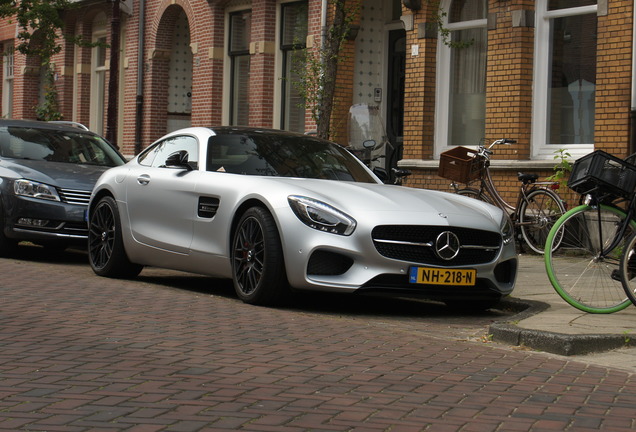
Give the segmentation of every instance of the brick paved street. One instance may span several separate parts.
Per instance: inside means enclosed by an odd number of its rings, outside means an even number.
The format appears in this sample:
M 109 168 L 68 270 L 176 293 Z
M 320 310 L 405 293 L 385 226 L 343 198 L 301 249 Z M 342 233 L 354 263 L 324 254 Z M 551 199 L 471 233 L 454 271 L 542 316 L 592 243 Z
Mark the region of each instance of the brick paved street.
M 341 297 L 302 297 L 294 308 L 271 309 L 244 305 L 235 298 L 228 283 L 207 278 L 157 270 L 145 270 L 136 281 L 109 280 L 95 276 L 79 254 L 42 255 L 30 247 L 27 259 L 0 259 L 0 290 L 2 297 L 0 340 L 0 430 L 67 431 L 188 431 L 237 430 L 260 431 L 482 431 L 632 430 L 635 425 L 636 378 L 623 371 L 594 366 L 540 353 L 502 348 L 478 337 L 497 314 L 479 314 L 467 317 L 450 314 L 444 307 L 413 302 L 363 298 L 363 307 Z

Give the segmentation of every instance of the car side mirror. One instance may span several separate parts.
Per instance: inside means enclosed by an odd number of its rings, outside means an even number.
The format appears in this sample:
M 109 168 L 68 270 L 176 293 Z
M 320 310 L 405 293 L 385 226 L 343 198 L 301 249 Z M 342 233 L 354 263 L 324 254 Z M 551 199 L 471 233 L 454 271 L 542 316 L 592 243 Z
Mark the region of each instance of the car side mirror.
M 385 183 L 389 180 L 389 176 L 387 170 L 381 167 L 374 167 L 373 169 L 373 173 L 384 183 Z
M 193 169 L 191 165 L 188 162 L 189 156 L 187 150 L 183 150 L 172 153 L 168 156 L 165 162 L 165 166 L 171 168 L 183 168 L 189 171 Z

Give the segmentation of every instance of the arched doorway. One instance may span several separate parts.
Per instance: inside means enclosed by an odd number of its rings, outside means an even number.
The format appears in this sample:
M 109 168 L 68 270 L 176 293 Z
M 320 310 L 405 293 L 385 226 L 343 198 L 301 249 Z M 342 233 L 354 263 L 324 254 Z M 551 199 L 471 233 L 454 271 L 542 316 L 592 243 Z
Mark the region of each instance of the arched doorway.
M 175 21 L 170 56 L 168 72 L 167 131 L 170 132 L 182 128 L 191 126 L 192 98 L 192 76 L 193 56 L 190 44 L 190 32 L 188 20 L 185 13 L 182 9 L 178 14 Z

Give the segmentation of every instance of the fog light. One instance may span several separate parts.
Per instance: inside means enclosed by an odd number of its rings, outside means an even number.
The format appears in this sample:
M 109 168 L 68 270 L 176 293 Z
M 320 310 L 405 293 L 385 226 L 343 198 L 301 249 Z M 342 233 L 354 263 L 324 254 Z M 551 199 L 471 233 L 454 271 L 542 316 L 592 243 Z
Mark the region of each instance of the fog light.
M 47 223 L 50 221 L 46 220 L 29 218 L 19 218 L 17 222 L 18 224 L 22 225 L 26 225 L 36 227 L 44 227 L 49 224 Z

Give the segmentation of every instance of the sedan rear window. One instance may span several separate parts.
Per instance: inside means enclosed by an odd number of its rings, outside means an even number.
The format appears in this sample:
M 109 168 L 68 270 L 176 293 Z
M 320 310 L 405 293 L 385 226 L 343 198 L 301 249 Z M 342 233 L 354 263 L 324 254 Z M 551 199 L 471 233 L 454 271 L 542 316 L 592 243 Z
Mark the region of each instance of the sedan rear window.
M 98 136 L 81 132 L 33 128 L 8 126 L 10 127 L 0 127 L 0 156 L 6 158 L 37 160 L 66 163 L 95 165 L 111 167 L 121 165 L 125 163 L 114 149 L 104 140 Z

